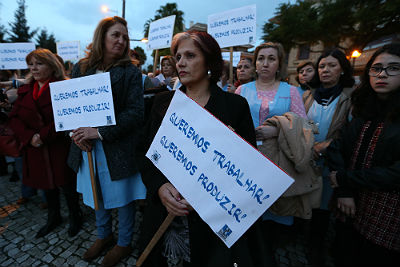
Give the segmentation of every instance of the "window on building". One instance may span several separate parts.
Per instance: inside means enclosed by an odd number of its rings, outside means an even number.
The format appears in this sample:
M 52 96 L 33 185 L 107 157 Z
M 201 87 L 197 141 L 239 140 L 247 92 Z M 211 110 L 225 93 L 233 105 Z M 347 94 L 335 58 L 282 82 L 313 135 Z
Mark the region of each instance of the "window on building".
M 308 44 L 304 44 L 299 46 L 298 55 L 298 60 L 304 60 L 309 58 L 310 50 L 310 46 Z

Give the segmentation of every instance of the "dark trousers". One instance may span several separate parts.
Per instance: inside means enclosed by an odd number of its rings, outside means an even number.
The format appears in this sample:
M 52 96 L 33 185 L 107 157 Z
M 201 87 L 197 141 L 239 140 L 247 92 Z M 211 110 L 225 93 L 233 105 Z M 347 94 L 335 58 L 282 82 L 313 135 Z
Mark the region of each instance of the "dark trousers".
M 335 255 L 335 265 L 338 266 L 398 266 L 400 263 L 400 252 L 393 251 L 377 245 L 366 239 L 353 228 L 352 223 L 349 221 L 345 223 L 341 222 L 336 223 Z

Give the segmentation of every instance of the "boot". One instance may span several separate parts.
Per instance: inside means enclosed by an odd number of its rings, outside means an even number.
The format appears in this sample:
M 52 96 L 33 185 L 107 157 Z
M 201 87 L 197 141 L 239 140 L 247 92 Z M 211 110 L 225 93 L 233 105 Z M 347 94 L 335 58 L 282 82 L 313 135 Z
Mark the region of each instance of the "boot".
M 104 239 L 97 239 L 93 245 L 85 252 L 83 256 L 83 260 L 88 261 L 90 261 L 98 257 L 102 252 L 103 251 L 109 247 L 115 242 L 113 236 L 113 234 L 110 234 L 109 236 Z
M 48 219 L 46 225 L 41 228 L 38 232 L 35 238 L 39 238 L 44 236 L 51 232 L 53 230 L 62 223 L 62 219 L 60 213 L 60 208 L 59 193 L 58 189 L 54 189 L 50 190 L 45 190 L 45 194 L 48 201 Z
M 103 259 L 103 260 L 101 264 L 102 267 L 110 267 L 115 265 L 122 259 L 128 256 L 132 253 L 132 248 L 129 246 L 124 247 L 124 246 L 115 245 L 110 251 L 109 250 Z
M 71 237 L 77 235 L 81 228 L 82 224 L 82 213 L 79 206 L 79 196 L 77 192 L 75 190 L 75 186 L 73 185 L 70 185 L 63 187 L 63 192 L 65 197 L 69 212 L 69 224 L 68 235 Z

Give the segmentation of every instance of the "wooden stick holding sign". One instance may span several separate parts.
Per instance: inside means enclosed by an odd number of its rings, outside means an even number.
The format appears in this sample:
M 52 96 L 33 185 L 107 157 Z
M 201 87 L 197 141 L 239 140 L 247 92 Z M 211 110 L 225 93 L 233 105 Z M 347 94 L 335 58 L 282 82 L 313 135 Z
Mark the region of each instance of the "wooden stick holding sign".
M 93 161 L 92 152 L 90 151 L 87 152 L 89 166 L 90 176 L 92 189 L 93 195 L 94 204 L 95 210 L 99 210 L 98 198 L 97 193 L 97 187 L 94 172 Z
M 156 73 L 158 61 L 159 54 L 159 50 L 157 49 L 156 48 L 155 55 L 153 69 L 153 73 L 154 77 L 157 76 Z
M 169 226 L 172 222 L 175 217 L 176 216 L 169 213 L 168 215 L 155 234 L 142 253 L 138 259 L 135 266 L 139 267 L 142 265 L 152 250 L 162 236 L 168 228 Z
M 233 47 L 230 47 L 230 64 L 229 77 L 229 81 L 230 85 L 233 85 Z

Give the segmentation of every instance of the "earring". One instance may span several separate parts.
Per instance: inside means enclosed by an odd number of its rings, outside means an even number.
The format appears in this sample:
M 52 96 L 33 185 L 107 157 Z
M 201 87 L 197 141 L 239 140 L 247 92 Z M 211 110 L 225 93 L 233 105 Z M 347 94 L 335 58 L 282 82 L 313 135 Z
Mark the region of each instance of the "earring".
M 211 75 L 211 71 L 209 69 L 207 73 L 209 75 Z
M 344 75 L 344 72 L 341 72 L 341 75 Z

